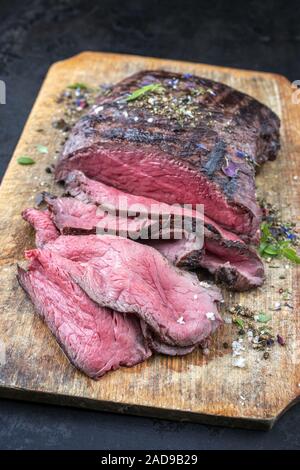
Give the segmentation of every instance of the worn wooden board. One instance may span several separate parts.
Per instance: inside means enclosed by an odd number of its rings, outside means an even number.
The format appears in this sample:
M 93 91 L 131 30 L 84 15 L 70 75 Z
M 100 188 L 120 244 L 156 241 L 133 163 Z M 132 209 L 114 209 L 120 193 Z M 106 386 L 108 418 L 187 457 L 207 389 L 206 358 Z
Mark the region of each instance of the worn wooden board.
M 236 336 L 233 325 L 225 325 L 224 330 L 216 336 L 209 357 L 205 356 L 199 351 L 182 358 L 156 356 L 142 365 L 108 374 L 98 382 L 89 379 L 72 367 L 45 326 L 35 314 L 32 306 L 15 280 L 16 263 L 23 258 L 23 250 L 33 245 L 33 233 L 20 216 L 21 209 L 33 205 L 34 195 L 42 189 L 55 190 L 51 175 L 45 174 L 45 166 L 54 161 L 59 144 L 58 132 L 51 125 L 52 118 L 60 113 L 55 99 L 68 84 L 78 81 L 94 86 L 103 83 L 112 83 L 138 70 L 164 68 L 169 70 L 193 73 L 222 81 L 252 95 L 271 107 L 282 118 L 282 149 L 276 162 L 266 164 L 257 180 L 260 193 L 281 208 L 283 217 L 299 222 L 299 181 L 295 177 L 299 172 L 300 134 L 300 105 L 292 104 L 292 85 L 284 78 L 277 75 L 180 62 L 130 56 L 87 52 L 53 65 L 46 78 L 18 144 L 1 187 L 0 198 L 0 270 L 1 274 L 0 297 L 0 392 L 3 396 L 176 419 L 265 428 L 270 427 L 281 413 L 297 400 L 300 391 L 299 270 L 284 262 L 277 263 L 278 269 L 266 267 L 267 281 L 263 289 L 243 295 L 225 295 L 229 304 L 239 301 L 249 306 L 267 311 L 279 298 L 278 287 L 288 288 L 293 291 L 294 310 L 285 308 L 278 312 L 272 312 L 274 331 L 280 332 L 287 340 L 286 347 L 275 346 L 270 360 L 262 360 L 262 354 L 252 350 L 247 353 L 247 367 L 243 369 L 233 368 L 231 350 L 222 348 L 224 341 L 230 343 Z M 38 161 L 33 167 L 22 167 L 15 162 L 22 153 L 31 155 Z M 38 154 L 35 148 L 38 143 L 49 147 L 49 155 Z M 278 279 L 284 273 L 286 280 Z M 41 134 L 40 128 L 47 130 Z

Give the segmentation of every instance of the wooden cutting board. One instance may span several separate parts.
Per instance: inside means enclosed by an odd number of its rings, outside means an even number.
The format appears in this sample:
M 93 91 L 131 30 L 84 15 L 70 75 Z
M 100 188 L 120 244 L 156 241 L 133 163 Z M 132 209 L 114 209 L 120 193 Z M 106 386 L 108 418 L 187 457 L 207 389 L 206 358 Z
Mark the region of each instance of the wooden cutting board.
M 299 173 L 300 136 L 300 105 L 293 104 L 291 84 L 283 77 L 277 75 L 197 64 L 132 56 L 86 52 L 67 60 L 56 63 L 51 67 L 32 110 L 3 181 L 0 194 L 0 270 L 1 274 L 0 297 L 0 392 L 2 396 L 15 398 L 175 419 L 261 428 L 271 427 L 277 417 L 297 400 L 300 392 L 299 269 L 283 261 L 276 261 L 277 268 L 266 266 L 267 280 L 263 288 L 246 294 L 224 295 L 229 306 L 237 302 L 272 314 L 272 328 L 286 338 L 286 347 L 274 346 L 269 360 L 262 359 L 262 353 L 250 350 L 246 353 L 247 365 L 243 370 L 232 366 L 232 351 L 223 347 L 224 342 L 230 343 L 237 337 L 236 328 L 228 323 L 216 336 L 209 355 L 204 357 L 200 350 L 181 358 L 155 356 L 143 364 L 108 374 L 97 382 L 86 377 L 71 366 L 47 328 L 34 312 L 33 307 L 16 281 L 16 263 L 23 259 L 24 249 L 34 246 L 32 229 L 20 218 L 21 210 L 34 204 L 34 196 L 42 190 L 57 191 L 50 175 L 45 173 L 45 167 L 54 162 L 60 139 L 58 131 L 51 125 L 54 116 L 59 117 L 60 109 L 55 99 L 70 83 L 81 82 L 94 86 L 104 83 L 113 83 L 139 70 L 162 68 L 178 72 L 188 72 L 221 81 L 249 94 L 270 106 L 282 118 L 282 149 L 276 162 L 266 164 L 257 179 L 260 194 L 281 208 L 283 219 L 299 222 L 300 180 L 294 177 Z M 277 290 L 281 287 L 290 289 L 293 294 L 293 309 L 285 307 L 275 312 L 269 310 L 280 297 Z M 20 166 L 16 159 L 23 154 L 31 155 L 37 162 L 32 166 Z M 48 146 L 49 155 L 38 153 L 36 147 L 39 143 Z M 285 274 L 285 281 L 279 278 Z

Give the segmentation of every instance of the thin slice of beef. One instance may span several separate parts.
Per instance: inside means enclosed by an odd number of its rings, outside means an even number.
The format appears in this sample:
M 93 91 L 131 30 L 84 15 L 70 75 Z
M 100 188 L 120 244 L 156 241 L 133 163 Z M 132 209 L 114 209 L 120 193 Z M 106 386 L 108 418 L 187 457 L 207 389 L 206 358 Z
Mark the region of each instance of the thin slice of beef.
M 187 269 L 196 269 L 200 267 L 206 269 L 214 275 L 215 281 L 224 284 L 228 288 L 237 291 L 245 291 L 262 285 L 264 281 L 264 271 L 263 264 L 256 252 L 242 242 L 231 242 L 218 236 L 205 239 L 204 245 L 204 249 L 199 250 L 195 241 L 194 236 L 177 240 L 164 241 L 160 240 L 150 242 L 152 246 L 163 254 L 166 258 L 177 266 Z
M 260 286 L 264 280 L 264 269 L 263 264 L 255 249 L 248 246 L 237 236 L 223 229 L 205 215 L 203 220 L 201 213 L 164 204 L 149 198 L 131 195 L 88 178 L 81 172 L 74 171 L 68 175 L 66 183 L 66 192 L 76 198 L 81 204 L 78 213 L 85 219 L 85 206 L 89 207 L 93 203 L 100 205 L 104 210 L 107 206 L 116 213 L 120 213 L 120 205 L 130 208 L 135 208 L 146 214 L 153 213 L 153 210 L 159 211 L 159 214 L 177 214 L 178 209 L 180 214 L 189 217 L 192 221 L 198 219 L 204 227 L 204 246 L 200 245 L 194 234 L 186 234 L 181 239 L 166 241 L 149 240 L 148 244 L 155 247 L 173 263 L 180 267 L 193 270 L 200 267 L 208 269 L 215 276 L 216 280 L 221 281 L 230 288 L 241 291 Z M 70 225 L 68 214 L 73 204 L 77 209 L 77 204 L 70 198 L 68 203 L 60 203 L 56 209 L 57 217 L 60 218 L 63 211 L 66 223 Z M 79 219 L 77 219 L 78 226 L 80 226 Z M 77 233 L 75 228 L 72 233 Z M 192 229 L 195 224 L 191 223 Z M 96 226 L 93 231 L 95 234 Z
M 92 378 L 97 379 L 109 371 L 117 369 L 122 366 L 132 366 L 141 362 L 151 356 L 151 351 L 143 335 L 140 322 L 136 317 L 113 311 L 105 307 L 101 307 L 90 299 L 85 293 L 71 278 L 68 272 L 60 265 L 55 264 L 52 258 L 48 258 L 40 252 L 36 252 L 36 257 L 32 252 L 31 257 L 32 262 L 28 272 L 19 267 L 18 272 L 18 280 L 31 299 L 37 311 L 46 323 L 72 364 Z M 40 262 L 39 256 L 43 257 L 43 263 Z
M 65 193 L 84 203 L 91 203 L 99 206 L 103 209 L 107 209 L 121 216 L 127 216 L 129 210 L 134 213 L 138 213 L 146 216 L 158 214 L 163 215 L 175 215 L 197 218 L 201 218 L 202 223 L 204 218 L 201 212 L 193 210 L 191 206 L 182 207 L 178 204 L 171 205 L 148 197 L 139 196 L 122 191 L 98 181 L 88 178 L 82 171 L 74 170 L 68 174 L 65 183 Z M 210 223 L 215 224 L 208 217 L 207 219 Z
M 279 119 L 271 110 L 251 97 L 220 83 L 199 77 L 163 71 L 143 71 L 123 80 L 113 87 L 109 94 L 99 98 L 95 107 L 75 125 L 60 157 L 56 170 L 56 180 L 65 180 L 69 172 L 75 169 L 82 170 L 88 177 L 109 184 L 133 194 L 147 196 L 166 203 L 195 204 L 203 203 L 208 216 L 226 228 L 248 239 L 256 236 L 261 214 L 255 198 L 255 165 L 276 157 L 279 146 Z M 145 89 L 145 85 L 153 85 Z
M 48 210 L 42 211 L 32 208 L 28 208 L 22 212 L 22 216 L 24 220 L 25 220 L 35 228 L 36 234 L 36 247 L 41 248 L 48 242 L 56 239 L 59 235 L 59 231 L 53 223 L 50 216 L 50 212 Z
M 36 245 L 41 248 L 46 246 L 46 248 L 51 250 L 51 242 L 60 236 L 61 236 L 53 223 L 51 216 L 49 211 L 42 211 L 32 208 L 23 212 L 23 217 L 32 225 L 36 232 Z M 140 320 L 140 325 L 146 342 L 150 348 L 152 350 L 159 353 L 170 355 L 184 355 L 189 353 L 194 350 L 194 346 L 186 347 L 181 347 L 168 345 L 162 342 L 158 336 L 154 334 L 147 324 Z M 80 253 L 77 253 L 76 258 L 77 261 L 81 261 Z M 24 279 L 28 277 L 27 273 L 23 275 Z M 117 312 L 111 311 L 111 314 L 113 315 Z M 33 300 L 35 305 L 38 302 Z M 104 309 L 105 312 L 110 309 Z M 29 287 L 25 290 L 29 291 Z M 125 314 L 121 314 L 123 318 Z M 130 323 L 129 318 L 127 323 Z M 50 245 L 47 245 L 48 241 Z
M 57 197 L 47 194 L 44 198 L 50 211 L 52 220 L 59 231 L 62 235 L 77 234 L 87 234 L 104 233 L 115 234 L 126 237 L 128 236 L 133 239 L 148 239 L 151 233 L 157 238 L 162 238 L 164 231 L 164 227 L 170 227 L 169 216 L 167 220 L 151 220 L 140 215 L 123 217 L 118 217 L 115 213 L 107 211 L 94 204 L 84 203 L 71 197 Z M 174 230 L 170 233 L 173 237 Z
M 60 198 L 46 197 L 54 224 L 62 234 L 94 234 L 99 231 L 101 223 L 105 233 L 121 235 L 138 240 L 144 237 L 146 245 L 152 246 L 162 253 L 167 259 L 177 266 L 190 270 L 195 270 L 200 267 L 206 269 L 215 276 L 216 281 L 224 283 L 229 289 L 244 291 L 262 285 L 264 278 L 264 270 L 262 262 L 256 252 L 235 236 L 231 238 L 224 236 L 225 231 L 218 232 L 208 224 L 204 231 L 204 247 L 200 238 L 193 234 L 181 233 L 181 239 L 174 239 L 174 232 L 171 233 L 172 240 L 160 240 L 163 230 L 154 231 L 159 234 L 153 239 L 146 240 L 151 223 L 148 219 L 131 220 L 124 217 L 104 216 L 97 206 L 89 203 L 87 204 L 73 198 L 64 197 Z
M 160 337 L 154 333 L 149 326 L 145 322 L 141 320 L 141 325 L 144 336 L 147 340 L 147 342 L 151 350 L 164 355 L 173 356 L 181 356 L 186 355 L 192 352 L 198 345 L 186 346 L 185 347 L 176 345 L 171 345 L 166 343 L 162 341 Z M 204 349 L 210 341 L 210 336 L 198 344 Z
M 176 269 L 157 250 L 124 238 L 109 235 L 97 236 L 90 235 L 81 237 L 71 236 L 60 237 L 38 253 L 53 259 L 54 263 L 65 267 L 72 277 L 89 296 L 100 305 L 109 307 L 121 312 L 134 313 L 146 322 L 163 343 L 183 347 L 199 344 L 214 332 L 217 327 L 222 323 L 217 307 L 218 302 L 222 300 L 220 291 L 214 287 L 207 289 L 200 284 L 196 275 Z M 27 253 L 28 257 L 37 256 L 36 251 Z

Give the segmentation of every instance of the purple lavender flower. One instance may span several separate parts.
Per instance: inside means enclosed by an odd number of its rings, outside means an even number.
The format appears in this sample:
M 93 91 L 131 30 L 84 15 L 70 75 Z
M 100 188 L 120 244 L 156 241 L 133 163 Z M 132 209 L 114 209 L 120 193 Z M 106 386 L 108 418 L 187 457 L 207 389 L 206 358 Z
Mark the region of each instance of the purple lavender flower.
M 227 160 L 227 165 L 222 167 L 222 170 L 225 175 L 231 178 L 235 177 L 237 174 L 239 170 L 239 165 L 238 165 L 232 161 Z

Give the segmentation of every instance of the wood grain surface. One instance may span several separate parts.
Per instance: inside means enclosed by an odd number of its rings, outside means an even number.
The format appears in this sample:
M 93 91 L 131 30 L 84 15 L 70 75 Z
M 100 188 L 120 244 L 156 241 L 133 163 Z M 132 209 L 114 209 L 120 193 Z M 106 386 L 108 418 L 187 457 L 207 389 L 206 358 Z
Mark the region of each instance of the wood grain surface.
M 282 119 L 282 147 L 278 160 L 265 165 L 257 179 L 258 193 L 280 208 L 284 219 L 299 222 L 300 183 L 299 166 L 300 142 L 300 105 L 293 104 L 291 84 L 283 77 L 277 75 L 196 64 L 134 56 L 86 52 L 67 60 L 56 63 L 50 69 L 30 115 L 1 186 L 0 197 L 0 303 L 0 392 L 1 396 L 175 419 L 261 428 L 270 428 L 279 415 L 298 399 L 300 390 L 299 269 L 284 261 L 276 261 L 277 268 L 266 267 L 267 280 L 263 288 L 246 294 L 224 294 L 228 306 L 237 302 L 272 314 L 272 328 L 286 338 L 286 347 L 274 346 L 269 360 L 262 359 L 262 353 L 250 349 L 245 355 L 248 363 L 243 370 L 232 366 L 232 349 L 224 349 L 223 342 L 231 343 L 236 337 L 236 327 L 228 324 L 216 335 L 209 355 L 204 357 L 200 350 L 181 358 L 164 357 L 157 355 L 141 365 L 107 374 L 98 383 L 86 377 L 71 366 L 47 328 L 34 312 L 33 307 L 16 281 L 16 262 L 22 262 L 24 249 L 34 246 L 33 232 L 20 216 L 22 209 L 33 205 L 35 195 L 42 190 L 58 191 L 52 180 L 52 175 L 46 174 L 45 167 L 55 161 L 60 142 L 58 131 L 51 126 L 53 116 L 59 117 L 59 108 L 55 98 L 71 83 L 82 82 L 95 86 L 104 83 L 113 83 L 139 70 L 161 68 L 172 71 L 193 73 L 224 82 L 257 98 L 272 108 Z M 291 289 L 294 309 L 283 307 L 281 311 L 270 310 L 279 299 L 278 291 L 279 287 Z M 17 157 L 29 153 L 37 163 L 31 167 L 18 165 Z M 39 154 L 35 147 L 39 144 L 47 145 L 50 154 Z

